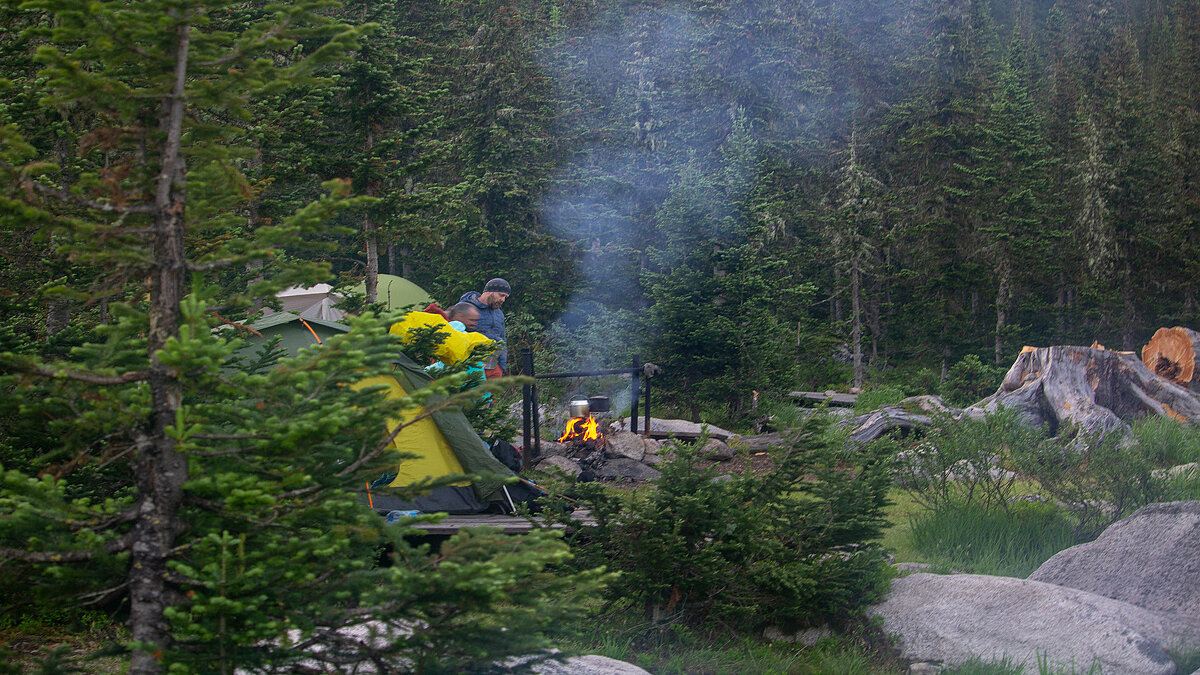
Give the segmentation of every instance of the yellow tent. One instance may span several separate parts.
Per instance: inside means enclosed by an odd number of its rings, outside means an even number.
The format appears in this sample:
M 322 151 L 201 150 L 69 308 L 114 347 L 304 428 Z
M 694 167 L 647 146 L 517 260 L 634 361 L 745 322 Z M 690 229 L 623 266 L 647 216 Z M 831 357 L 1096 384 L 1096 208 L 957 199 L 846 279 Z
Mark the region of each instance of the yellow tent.
M 400 462 L 396 478 L 387 486 L 392 487 L 410 485 L 430 477 L 466 473 L 452 448 L 432 418 L 427 416 L 405 428 L 393 438 L 391 446 L 395 451 L 413 456 Z M 406 392 L 394 376 L 379 376 L 363 380 L 356 384 L 356 388 L 383 385 L 388 388 L 386 398 L 393 400 L 406 397 Z M 419 406 L 404 411 L 400 420 L 388 420 L 389 431 L 400 425 L 408 423 L 423 411 Z M 463 482 L 456 485 L 468 485 Z

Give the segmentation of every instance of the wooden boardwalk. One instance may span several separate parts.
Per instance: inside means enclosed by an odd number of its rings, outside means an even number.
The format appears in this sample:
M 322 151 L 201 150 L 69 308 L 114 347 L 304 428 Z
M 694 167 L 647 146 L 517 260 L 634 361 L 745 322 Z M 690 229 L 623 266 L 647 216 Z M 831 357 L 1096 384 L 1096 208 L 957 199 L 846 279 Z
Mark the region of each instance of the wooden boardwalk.
M 431 535 L 451 535 L 464 528 L 485 526 L 499 528 L 504 534 L 516 534 L 531 531 L 534 527 L 534 523 L 520 516 L 500 514 L 470 514 L 466 515 L 449 515 L 445 517 L 438 523 L 424 523 L 412 525 Z M 594 525 L 595 521 L 587 510 L 580 509 L 572 513 L 570 517 L 581 525 Z

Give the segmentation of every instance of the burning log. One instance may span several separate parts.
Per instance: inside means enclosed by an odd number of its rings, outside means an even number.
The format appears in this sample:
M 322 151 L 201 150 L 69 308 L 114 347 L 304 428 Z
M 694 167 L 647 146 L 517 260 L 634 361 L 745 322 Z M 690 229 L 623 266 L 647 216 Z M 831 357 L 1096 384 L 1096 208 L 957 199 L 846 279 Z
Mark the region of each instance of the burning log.
M 558 442 L 580 442 L 597 441 L 603 437 L 598 430 L 598 425 L 596 419 L 590 415 L 583 417 L 575 417 L 569 420 L 562 436 L 558 438 Z
M 605 436 L 599 430 L 598 422 L 591 414 L 581 417 L 574 417 L 569 420 L 562 435 L 558 441 L 567 445 L 567 457 L 576 460 L 582 469 L 592 475 L 605 463 Z
M 1171 328 L 1159 328 L 1142 350 L 1142 362 L 1154 373 L 1193 391 L 1200 391 L 1200 350 L 1197 345 L 1200 341 L 1200 332 L 1179 326 Z

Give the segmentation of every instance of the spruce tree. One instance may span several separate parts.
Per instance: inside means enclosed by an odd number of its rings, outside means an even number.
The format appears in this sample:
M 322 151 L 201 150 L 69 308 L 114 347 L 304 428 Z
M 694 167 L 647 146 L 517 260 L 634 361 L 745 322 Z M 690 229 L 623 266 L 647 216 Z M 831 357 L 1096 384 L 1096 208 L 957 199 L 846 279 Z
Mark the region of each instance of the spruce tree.
M 882 211 L 885 197 L 885 186 L 860 163 L 855 137 L 853 133 L 844 154 L 844 164 L 835 175 L 836 184 L 828 200 L 829 213 L 826 218 L 825 233 L 830 259 L 848 276 L 851 307 L 850 320 L 850 338 L 855 387 L 862 389 L 865 383 L 865 367 L 862 348 L 866 283 L 879 267 L 880 251 L 885 236 Z M 834 289 L 839 295 L 843 289 Z
M 970 176 L 975 204 L 993 205 L 981 218 L 981 226 L 975 234 L 980 258 L 990 267 L 995 285 L 995 314 L 994 351 L 995 365 L 1002 366 L 1011 355 L 1005 352 L 1005 340 L 1012 332 L 1013 300 L 1029 289 L 1030 277 L 1022 272 L 1021 261 L 1042 255 L 1045 196 L 1049 191 L 1048 171 L 1050 167 L 1049 150 L 1045 144 L 1041 120 L 1019 72 L 1025 51 L 1021 42 L 1014 39 L 997 78 L 997 86 L 980 126 L 971 164 L 962 168 Z
M 256 21 L 226 23 L 247 8 L 238 3 L 33 1 L 24 4 L 54 17 L 46 29 L 35 27 L 46 105 L 88 111 L 79 172 L 63 171 L 22 140 L 13 126 L 0 127 L 0 197 L 5 227 L 33 223 L 56 238 L 55 256 L 103 269 L 102 285 L 70 289 L 80 298 L 112 296 L 111 319 L 65 358 L 43 359 L 29 352 L 0 354 L 0 384 L 11 404 L 0 411 L 17 419 L 43 420 L 56 447 L 22 466 L 0 466 L 0 554 L 4 602 L 90 602 L 120 606 L 129 626 L 129 672 L 282 672 L 314 662 L 345 671 L 369 662 L 381 670 L 457 670 L 544 645 L 545 629 L 574 610 L 600 579 L 596 572 L 558 578 L 546 569 L 570 555 L 550 533 L 501 543 L 494 533 L 463 533 L 434 556 L 405 542 L 408 525 L 389 527 L 360 503 L 361 488 L 400 458 L 386 455 L 387 421 L 459 383 L 453 381 L 389 403 L 364 379 L 390 372 L 395 349 L 382 322 L 369 314 L 353 321 L 351 333 L 282 361 L 272 351 L 245 352 L 236 319 L 249 301 L 295 283 L 310 283 L 329 276 L 327 265 L 271 263 L 268 277 L 239 297 L 212 284 L 225 271 L 284 257 L 281 247 L 328 230 L 340 211 L 370 204 L 348 196 L 348 181 L 327 182 L 328 196 L 273 224 L 250 220 L 256 191 L 243 170 L 254 161 L 250 101 L 294 87 L 328 86 L 312 74 L 350 49 L 363 30 L 329 20 L 320 1 L 263 6 Z M 124 466 L 111 488 L 88 482 L 88 466 Z M 24 442 L 29 428 L 5 426 L 4 443 Z M 389 568 L 370 564 L 380 546 L 393 550 Z
M 652 359 L 664 368 L 664 377 L 677 405 L 690 407 L 693 418 L 698 418 L 704 402 L 716 403 L 723 414 L 732 418 L 748 408 L 752 390 L 772 391 L 791 381 L 787 344 L 791 333 L 779 323 L 775 307 L 791 298 L 796 283 L 780 273 L 782 262 L 773 256 L 765 238 L 763 223 L 755 217 L 753 206 L 758 177 L 757 145 L 743 111 L 739 111 L 728 139 L 714 158 L 693 157 L 676 181 L 656 218 L 662 244 L 649 250 L 651 266 L 642 278 L 653 304 L 646 330 L 652 337 Z

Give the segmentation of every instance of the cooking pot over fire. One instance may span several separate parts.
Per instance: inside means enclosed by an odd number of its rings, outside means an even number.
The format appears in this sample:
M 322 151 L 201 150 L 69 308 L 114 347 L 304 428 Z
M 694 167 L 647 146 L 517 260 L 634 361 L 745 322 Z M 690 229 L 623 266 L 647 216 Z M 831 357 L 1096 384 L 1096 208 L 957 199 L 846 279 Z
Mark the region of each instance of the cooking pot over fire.
M 574 396 L 569 402 L 569 413 L 572 418 L 580 418 L 589 416 L 591 413 L 608 412 L 611 410 L 611 403 L 608 396 Z
M 587 417 L 590 413 L 590 407 L 588 398 L 576 397 L 569 400 L 569 413 L 572 418 L 580 418 Z

